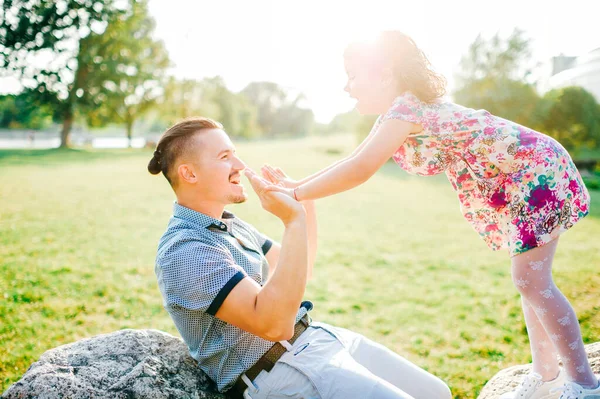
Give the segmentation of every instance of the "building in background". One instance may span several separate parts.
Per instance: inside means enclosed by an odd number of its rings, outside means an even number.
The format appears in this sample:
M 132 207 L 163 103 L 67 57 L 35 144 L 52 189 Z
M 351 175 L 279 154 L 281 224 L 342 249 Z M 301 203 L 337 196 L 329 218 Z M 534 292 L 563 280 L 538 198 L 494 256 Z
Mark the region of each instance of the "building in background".
M 550 75 L 543 86 L 544 91 L 552 89 L 570 86 L 578 86 L 582 87 L 593 95 L 600 104 L 600 47 L 585 54 L 577 57 L 560 55 L 552 58 L 550 65 L 551 69 Z

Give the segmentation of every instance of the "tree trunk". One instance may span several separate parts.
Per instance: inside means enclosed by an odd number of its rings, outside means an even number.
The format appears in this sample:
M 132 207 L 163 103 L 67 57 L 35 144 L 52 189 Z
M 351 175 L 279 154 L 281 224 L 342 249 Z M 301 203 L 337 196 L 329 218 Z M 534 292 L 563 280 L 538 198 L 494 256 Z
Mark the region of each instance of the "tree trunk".
M 63 116 L 63 123 L 61 133 L 61 137 L 60 148 L 70 148 L 70 135 L 73 122 L 73 114 L 72 110 L 67 110 Z
M 133 123 L 132 121 L 128 121 L 126 124 L 127 133 L 128 143 L 128 148 L 131 148 L 132 146 L 132 129 Z

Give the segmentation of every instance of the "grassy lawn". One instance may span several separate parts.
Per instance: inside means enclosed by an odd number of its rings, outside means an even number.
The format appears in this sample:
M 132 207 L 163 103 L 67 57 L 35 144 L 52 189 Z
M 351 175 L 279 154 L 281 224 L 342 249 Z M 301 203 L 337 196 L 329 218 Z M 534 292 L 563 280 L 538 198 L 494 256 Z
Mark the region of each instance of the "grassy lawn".
M 320 222 L 319 249 L 315 275 L 308 288 L 307 298 L 315 302 L 314 319 L 352 329 L 382 343 L 448 382 L 456 398 L 475 398 L 487 380 L 502 368 L 531 361 L 518 295 L 510 280 L 510 263 L 507 254 L 491 252 L 461 217 L 456 197 L 444 176 L 427 178 L 409 176 L 390 163 L 368 183 L 348 193 L 321 200 L 318 204 Z M 75 340 L 124 328 L 154 328 L 178 334 L 162 305 L 154 274 L 154 258 L 157 243 L 171 214 L 173 195 L 163 176 L 151 176 L 145 169 L 152 152 L 139 150 L 105 151 L 0 151 L 0 393 L 17 380 L 44 351 Z M 600 341 L 600 273 L 600 191 L 593 191 L 592 215 L 562 237 L 555 264 L 555 280 L 577 310 L 586 343 Z M 354 144 L 353 137 L 342 137 L 239 144 L 238 153 L 255 169 L 265 161 L 282 167 L 295 177 L 301 177 L 341 157 L 336 148 L 347 154 Z M 277 240 L 281 237 L 282 225 L 272 216 L 262 210 L 253 192 L 248 203 L 228 208 Z

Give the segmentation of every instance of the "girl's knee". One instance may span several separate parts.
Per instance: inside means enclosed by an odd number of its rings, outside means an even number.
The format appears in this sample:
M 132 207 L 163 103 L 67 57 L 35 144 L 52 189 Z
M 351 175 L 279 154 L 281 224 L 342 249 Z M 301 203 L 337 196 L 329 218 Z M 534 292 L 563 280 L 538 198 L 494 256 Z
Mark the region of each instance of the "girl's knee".
M 512 275 L 512 280 L 515 287 L 522 296 L 529 301 L 535 301 L 539 298 L 544 298 L 548 299 L 553 295 L 554 287 L 552 276 L 535 272 L 527 269 L 521 266 L 513 266 Z
M 527 274 L 523 273 L 513 273 L 512 278 L 513 283 L 518 292 L 525 298 L 530 299 L 532 295 L 534 295 L 537 288 L 537 281 L 533 281 Z

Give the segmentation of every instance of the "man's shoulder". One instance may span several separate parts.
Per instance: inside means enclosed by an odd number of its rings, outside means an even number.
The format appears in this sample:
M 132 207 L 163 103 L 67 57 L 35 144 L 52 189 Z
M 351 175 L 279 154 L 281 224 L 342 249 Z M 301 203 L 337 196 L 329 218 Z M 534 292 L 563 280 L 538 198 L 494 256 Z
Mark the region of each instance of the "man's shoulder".
M 254 226 L 237 216 L 234 216 L 232 220 L 233 220 L 233 224 L 237 225 L 249 230 L 256 229 Z
M 233 222 L 235 226 L 240 227 L 247 232 L 251 234 L 261 233 L 260 232 L 255 226 L 237 216 L 235 216 L 234 215 Z
M 228 252 L 227 247 L 213 236 L 210 232 L 202 230 L 190 225 L 180 224 L 172 225 L 170 222 L 169 226 L 159 241 L 157 256 L 157 263 L 161 264 L 173 257 L 184 257 L 188 254 L 196 256 L 204 253 L 208 254 L 221 253 L 225 256 Z
M 172 246 L 189 241 L 195 241 L 209 243 L 211 242 L 211 237 L 203 231 L 189 224 L 179 221 L 176 219 L 171 219 L 165 231 L 159 241 L 159 248 L 165 246 Z

